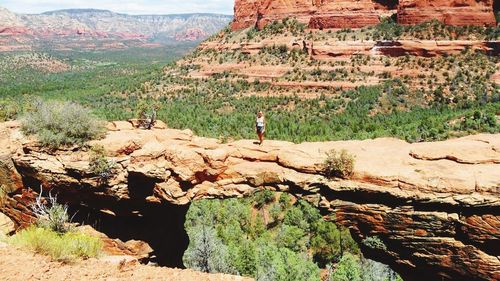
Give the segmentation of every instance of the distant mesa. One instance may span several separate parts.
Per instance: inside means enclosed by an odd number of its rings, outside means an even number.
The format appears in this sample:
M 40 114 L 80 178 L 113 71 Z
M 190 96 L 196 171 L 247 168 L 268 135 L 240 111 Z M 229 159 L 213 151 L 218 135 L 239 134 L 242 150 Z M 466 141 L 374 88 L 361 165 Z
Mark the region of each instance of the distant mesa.
M 206 32 L 199 28 L 190 28 L 192 29 L 187 29 L 186 31 L 178 33 L 175 36 L 175 40 L 178 41 L 197 41 L 205 38 L 209 35 Z
M 48 42 L 60 41 L 62 47 L 69 40 L 74 40 L 83 46 L 84 42 L 79 40 L 83 38 L 91 45 L 96 45 L 90 40 L 105 41 L 134 41 L 133 46 L 154 44 L 175 41 L 195 41 L 202 40 L 217 32 L 231 22 L 233 16 L 225 15 L 200 13 L 172 15 L 131 15 L 116 13 L 108 10 L 88 9 L 72 9 L 51 11 L 40 14 L 16 14 L 0 6 L 0 35 L 4 38 L 13 38 L 13 43 L 17 37 L 23 37 L 23 42 L 28 42 L 24 47 L 28 49 L 39 42 Z
M 435 19 L 450 25 L 458 25 L 495 26 L 496 22 L 493 7 L 493 0 L 437 0 L 433 1 L 415 0 L 371 0 L 348 1 L 342 0 L 313 0 L 281 1 L 259 0 L 236 0 L 234 9 L 235 17 L 232 23 L 232 30 L 242 29 L 254 26 L 260 29 L 271 22 L 292 16 L 312 29 L 335 28 L 357 28 L 376 24 L 380 22 L 380 18 L 386 16 L 397 13 L 398 22 L 402 24 L 417 24 Z M 496 6 L 500 5 L 495 2 Z

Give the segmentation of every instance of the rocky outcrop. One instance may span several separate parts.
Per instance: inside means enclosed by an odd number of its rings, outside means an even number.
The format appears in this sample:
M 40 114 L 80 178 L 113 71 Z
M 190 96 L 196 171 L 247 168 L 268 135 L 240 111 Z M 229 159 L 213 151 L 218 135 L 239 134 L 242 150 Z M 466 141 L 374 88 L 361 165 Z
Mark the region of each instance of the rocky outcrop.
M 89 153 L 85 150 L 74 148 L 49 152 L 40 147 L 32 140 L 25 139 L 20 133 L 16 123 L 0 124 L 2 165 L 0 170 L 10 194 L 1 210 L 18 224 L 29 223 L 29 210 L 24 207 L 40 185 L 57 193 L 60 199 L 74 208 L 87 208 L 115 217 L 146 217 L 152 214 L 145 210 L 154 206 L 171 208 L 165 215 L 197 199 L 243 197 L 259 189 L 277 190 L 294 194 L 311 202 L 336 222 L 351 229 L 352 234 L 361 244 L 365 255 L 389 264 L 409 280 L 426 277 L 430 280 L 494 280 L 500 278 L 500 265 L 498 247 L 500 232 L 500 174 L 500 135 L 476 135 L 442 142 L 410 144 L 400 140 L 388 138 L 370 140 L 296 144 L 280 141 L 267 141 L 262 147 L 249 140 L 242 140 L 226 143 L 213 139 L 198 137 L 188 130 L 183 131 L 163 128 L 148 130 L 134 129 L 129 122 L 113 122 L 105 139 L 90 144 L 102 144 L 107 150 L 108 157 L 116 163 L 113 175 L 108 181 L 101 180 L 89 171 Z M 357 158 L 353 177 L 347 180 L 326 178 L 322 173 L 326 152 L 332 149 L 346 149 Z M 160 225 L 167 220 L 159 215 Z M 375 239 L 380 243 L 368 243 Z
M 314 58 L 320 60 L 326 60 L 341 57 L 350 57 L 354 55 L 360 55 L 375 56 L 382 55 L 390 57 L 397 57 L 407 55 L 422 57 L 430 57 L 452 55 L 457 55 L 467 49 L 482 51 L 487 54 L 495 56 L 499 54 L 500 50 L 500 41 L 457 40 L 409 40 L 375 41 L 370 40 L 362 41 L 341 41 L 329 42 L 302 40 L 304 41 L 293 40 L 285 37 L 281 38 L 263 39 L 258 42 L 236 43 L 203 42 L 198 48 L 202 50 L 208 49 L 221 50 L 239 50 L 244 53 L 254 55 L 266 47 L 276 45 L 286 45 L 288 49 L 292 50 L 297 46 L 304 46 L 303 49 Z
M 465 25 L 494 26 L 496 22 L 493 12 L 493 0 L 460 0 L 442 0 L 434 1 L 412 0 L 400 0 L 398 5 L 396 1 L 365 0 L 351 1 L 323 0 L 305 1 L 301 0 L 287 1 L 252 0 L 235 0 L 235 17 L 231 27 L 236 30 L 254 26 L 260 28 L 271 22 L 289 17 L 294 18 L 314 29 L 333 28 L 355 28 L 372 25 L 379 23 L 381 16 L 387 16 L 391 14 L 391 10 L 397 7 L 398 21 L 402 24 L 416 24 L 435 19 L 450 25 Z
M 414 0 L 400 0 L 398 8 L 398 22 L 402 24 L 416 24 L 435 19 L 449 25 L 456 25 L 461 26 L 468 25 L 491 26 L 495 26 L 496 22 L 493 10 L 493 0 L 436 0 L 432 1 Z
M 240 29 L 252 26 L 260 28 L 276 20 L 280 20 L 288 17 L 295 18 L 300 22 L 308 25 L 312 28 L 329 28 L 360 27 L 379 23 L 379 10 L 383 5 L 375 5 L 376 2 L 371 0 L 351 1 L 334 1 L 330 0 L 322 1 L 295 1 L 241 0 L 236 0 L 235 5 L 235 17 L 232 25 L 233 29 Z

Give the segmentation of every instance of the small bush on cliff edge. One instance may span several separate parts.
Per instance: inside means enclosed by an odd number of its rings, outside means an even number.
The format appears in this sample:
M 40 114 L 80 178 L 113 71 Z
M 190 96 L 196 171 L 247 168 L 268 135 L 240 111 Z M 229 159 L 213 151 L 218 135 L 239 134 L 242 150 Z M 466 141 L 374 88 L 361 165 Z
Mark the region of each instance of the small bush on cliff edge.
M 151 129 L 155 124 L 157 120 L 157 115 L 158 111 L 160 108 L 160 103 L 157 101 L 150 99 L 146 99 L 148 100 L 141 100 L 138 104 L 136 110 L 137 117 L 139 121 L 139 126 L 142 128 L 147 129 Z
M 87 141 L 103 137 L 105 133 L 105 127 L 103 122 L 95 118 L 89 110 L 77 104 L 69 102 L 53 102 L 44 102 L 36 105 L 33 110 L 26 113 L 22 119 L 22 129 L 25 134 L 30 135 L 36 135 L 42 145 L 52 148 L 57 148 L 64 145 L 81 145 Z
M 324 164 L 324 172 L 327 177 L 332 178 L 336 177 L 345 178 L 349 178 L 353 173 L 355 161 L 355 157 L 347 152 L 345 149 L 341 150 L 340 153 L 333 149 L 329 152 L 327 152 L 327 158 Z
M 107 182 L 112 175 L 113 171 L 115 167 L 115 162 L 108 160 L 106 156 L 104 147 L 101 145 L 96 145 L 91 148 L 90 155 L 90 161 L 89 168 L 90 172 L 99 177 L 100 183 Z

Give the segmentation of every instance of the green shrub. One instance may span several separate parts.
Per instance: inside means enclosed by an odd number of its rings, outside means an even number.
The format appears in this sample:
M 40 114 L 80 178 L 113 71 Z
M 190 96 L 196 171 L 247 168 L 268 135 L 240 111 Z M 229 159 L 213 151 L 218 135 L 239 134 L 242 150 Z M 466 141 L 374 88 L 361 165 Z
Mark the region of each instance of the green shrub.
M 270 207 L 269 210 L 269 214 L 273 221 L 276 222 L 279 220 L 281 215 L 283 211 L 281 205 L 277 203 L 273 203 Z
M 307 251 L 307 247 L 308 239 L 304 230 L 296 226 L 292 226 L 284 224 L 281 228 L 276 238 L 278 243 L 278 247 L 285 247 L 295 252 L 303 252 Z
M 189 233 L 191 240 L 190 244 L 184 255 L 184 262 L 188 268 L 192 268 L 203 272 L 212 273 L 223 273 L 234 274 L 235 272 L 231 265 L 226 247 L 217 235 L 216 230 L 211 226 L 201 225 L 189 229 Z
M 15 118 L 19 112 L 19 106 L 15 101 L 9 100 L 0 100 L 0 122 L 10 120 Z
M 281 193 L 279 198 L 279 202 L 282 208 L 285 209 L 291 206 L 292 200 L 292 196 L 290 194 L 286 193 Z
M 274 192 L 270 190 L 266 190 L 259 192 L 255 193 L 254 198 L 257 209 L 262 207 L 266 204 L 270 203 L 274 201 Z
M 337 265 L 330 279 L 332 281 L 362 281 L 362 269 L 360 265 L 359 258 L 347 252 L 341 259 Z
M 258 255 L 256 273 L 256 280 L 263 281 L 293 280 L 310 281 L 319 281 L 320 279 L 318 266 L 313 262 L 307 259 L 306 254 L 296 253 L 287 248 L 277 247 L 271 244 L 265 244 L 267 245 L 262 245 L 258 251 Z
M 61 234 L 49 229 L 31 226 L 31 227 L 20 231 L 13 236 L 9 238 L 9 242 L 14 245 L 26 248 L 41 254 L 47 255 L 55 260 L 68 262 L 80 258 L 84 259 L 99 256 L 102 248 L 102 243 L 100 239 L 77 231 L 73 231 Z
M 370 248 L 375 249 L 386 250 L 387 248 L 387 247 L 383 241 L 378 237 L 376 236 L 371 236 L 373 237 L 368 237 L 363 240 L 362 243 L 366 246 Z
M 302 209 L 295 206 L 293 206 L 285 215 L 283 222 L 284 224 L 292 226 L 296 226 L 303 230 L 308 231 L 310 227 L 309 223 L 308 222 Z
M 157 115 L 158 111 L 160 108 L 160 104 L 158 101 L 150 99 L 142 99 L 138 104 L 136 110 L 136 115 L 139 120 L 139 124 L 141 128 L 147 129 L 151 129 L 155 124 L 157 120 Z
M 347 152 L 348 151 L 344 149 L 339 153 L 334 149 L 327 153 L 327 158 L 324 164 L 324 172 L 327 177 L 331 178 L 336 177 L 345 178 L 349 178 L 353 173 L 355 161 L 355 157 Z
M 63 233 L 67 232 L 71 229 L 69 225 L 70 219 L 68 213 L 68 206 L 57 203 L 57 196 L 52 196 L 49 191 L 48 204 L 42 197 L 42 189 L 40 192 L 40 196 L 37 197 L 35 202 L 31 206 L 33 212 L 37 219 L 36 223 L 40 227 L 59 233 Z
M 36 135 L 41 144 L 48 147 L 55 148 L 65 145 L 81 145 L 90 140 L 97 139 L 104 136 L 105 132 L 104 122 L 94 118 L 89 110 L 77 104 L 69 102 L 46 102 L 40 104 L 32 111 L 26 113 L 22 120 L 22 129 L 25 134 L 30 135 Z
M 89 169 L 91 173 L 99 177 L 99 182 L 105 182 L 111 177 L 115 164 L 113 161 L 110 161 L 106 158 L 104 146 L 100 145 L 96 145 L 91 148 L 90 154 L 90 158 Z

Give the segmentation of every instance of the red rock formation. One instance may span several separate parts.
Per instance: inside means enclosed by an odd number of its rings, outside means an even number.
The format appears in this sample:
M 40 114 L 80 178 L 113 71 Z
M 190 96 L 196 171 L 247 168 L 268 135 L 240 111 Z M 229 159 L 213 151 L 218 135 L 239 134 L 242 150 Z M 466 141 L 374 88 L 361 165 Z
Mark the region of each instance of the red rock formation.
M 24 35 L 29 33 L 29 31 L 27 28 L 23 27 L 0 27 L 0 35 Z
M 317 42 L 305 40 L 301 42 L 291 41 L 287 38 L 281 39 L 271 38 L 273 39 L 264 39 L 258 42 L 232 43 L 222 44 L 218 42 L 204 42 L 198 47 L 203 50 L 208 49 L 212 49 L 220 51 L 229 50 L 240 50 L 245 53 L 250 54 L 256 54 L 265 47 L 277 44 L 286 45 L 290 50 L 297 46 L 304 46 L 304 48 L 313 58 L 321 60 L 325 60 L 337 57 L 349 57 L 357 54 L 368 55 L 382 55 L 392 57 L 396 57 L 406 55 L 429 57 L 460 54 L 465 49 L 479 50 L 494 56 L 498 55 L 500 50 L 500 42 L 490 42 L 474 40 L 402 40 L 381 42 L 373 41 L 359 41 Z
M 188 130 L 183 131 L 161 128 L 150 130 L 135 129 L 128 122 L 113 122 L 105 139 L 94 142 L 105 146 L 109 157 L 117 163 L 109 182 L 103 183 L 89 171 L 89 153 L 84 150 L 63 150 L 47 152 L 32 140 L 24 139 L 14 123 L 0 123 L 0 179 L 9 192 L 8 203 L 0 206 L 0 210 L 20 225 L 27 220 L 30 194 L 23 192 L 30 188 L 38 189 L 41 183 L 46 189 L 53 188 L 60 200 L 75 207 L 82 206 L 115 217 L 153 216 L 155 227 L 168 227 L 167 233 L 178 235 L 171 223 L 173 217 L 182 228 L 187 205 L 192 201 L 207 198 L 245 197 L 259 188 L 278 190 L 301 196 L 332 216 L 338 223 L 350 228 L 353 235 L 360 242 L 370 237 L 377 237 L 383 243 L 379 245 L 360 244 L 364 253 L 373 258 L 390 264 L 402 274 L 405 280 L 473 280 L 498 280 L 500 276 L 500 262 L 498 258 L 499 229 L 500 135 L 486 134 L 439 142 L 410 144 L 400 140 L 389 138 L 370 140 L 295 144 L 281 141 L 268 141 L 265 146 L 256 146 L 250 139 L 221 144 L 215 139 L 196 137 Z M 353 176 L 350 180 L 328 179 L 322 175 L 325 152 L 334 149 L 346 149 L 357 157 Z M 168 209 L 161 213 L 150 211 L 154 206 Z M 169 238 L 178 243 L 178 236 Z
M 264 0 L 236 0 L 235 7 L 235 17 L 232 26 L 233 29 L 240 29 L 252 26 L 256 26 L 260 28 L 271 22 L 288 17 L 296 18 L 300 22 L 307 24 L 312 28 L 329 28 L 358 27 L 375 24 L 379 22 L 379 10 L 384 9 L 385 5 L 369 0 L 347 1 L 325 0 L 315 0 L 311 1 L 299 0 L 276 1 Z
M 395 0 L 359 0 L 355 1 L 335 0 L 314 0 L 310 1 L 300 0 L 273 1 L 268 0 L 235 0 L 235 15 L 232 25 L 234 30 L 255 26 L 261 28 L 271 22 L 288 17 L 292 17 L 314 29 L 329 28 L 354 28 L 377 24 L 381 15 L 387 15 L 387 11 L 398 8 L 398 21 L 403 24 L 415 24 L 436 19 L 450 25 L 479 25 L 494 26 L 496 22 L 493 12 L 493 0 L 439 0 L 435 1 L 425 0 L 399 0 L 399 6 Z
M 449 25 L 464 25 L 495 26 L 496 22 L 493 12 L 493 0 L 408 0 L 400 0 L 398 10 L 398 22 L 402 24 L 416 24 L 435 19 Z
M 261 0 L 235 0 L 234 15 L 234 19 L 231 25 L 233 30 L 237 30 L 242 29 L 256 25 L 257 19 L 257 10 L 260 5 Z
M 175 36 L 175 40 L 178 41 L 195 41 L 200 40 L 207 37 L 209 35 L 201 29 L 197 28 L 192 28 L 183 32 L 177 33 Z

